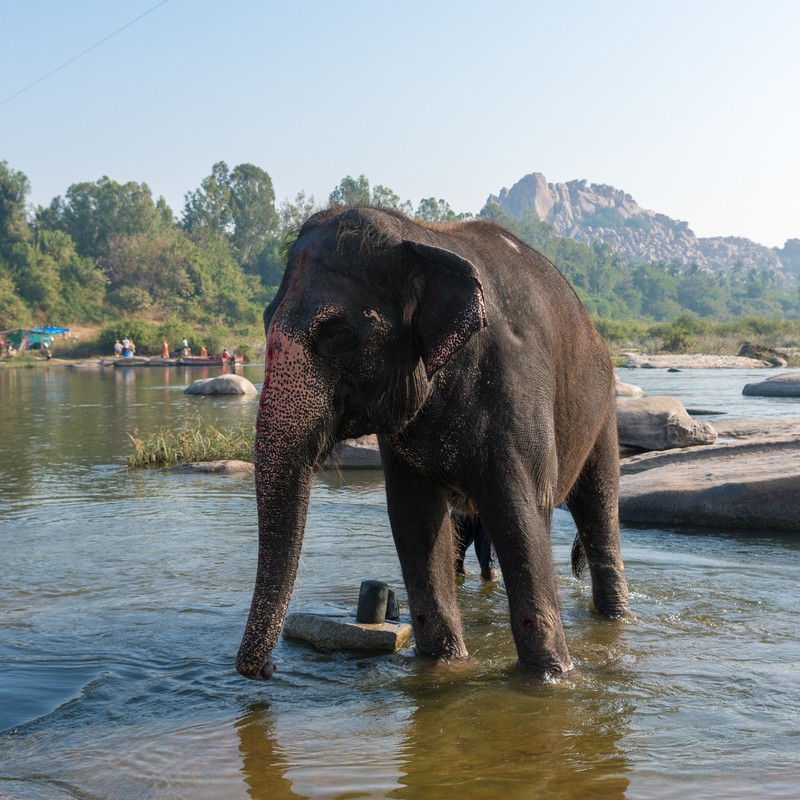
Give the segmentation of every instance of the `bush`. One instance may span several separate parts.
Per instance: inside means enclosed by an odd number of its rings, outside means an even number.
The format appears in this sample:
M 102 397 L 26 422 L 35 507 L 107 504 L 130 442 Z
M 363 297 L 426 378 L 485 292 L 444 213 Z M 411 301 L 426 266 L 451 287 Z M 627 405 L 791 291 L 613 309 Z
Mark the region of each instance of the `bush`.
M 253 348 L 248 343 L 239 343 L 234 349 L 236 355 L 241 355 L 246 363 L 253 363 L 255 357 Z
M 137 355 L 160 354 L 163 337 L 160 336 L 158 327 L 155 323 L 136 319 L 126 319 L 111 324 L 102 330 L 98 342 L 103 352 L 112 354 L 115 339 L 121 340 L 126 337 L 132 339 L 135 345 Z
M 642 323 L 630 320 L 617 320 L 606 318 L 595 319 L 595 325 L 603 338 L 608 342 L 623 342 L 641 339 L 645 337 L 647 333 L 647 327 Z
M 679 328 L 673 328 L 663 339 L 661 345 L 661 349 L 670 353 L 685 353 L 695 349 L 697 344 L 696 337 L 687 331 Z

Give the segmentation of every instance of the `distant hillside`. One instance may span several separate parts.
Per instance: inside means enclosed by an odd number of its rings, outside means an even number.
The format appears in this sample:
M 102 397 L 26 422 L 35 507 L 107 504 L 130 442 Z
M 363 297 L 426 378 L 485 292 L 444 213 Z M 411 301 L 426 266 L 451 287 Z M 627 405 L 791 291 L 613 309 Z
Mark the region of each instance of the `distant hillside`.
M 800 239 L 789 239 L 783 248 L 770 248 L 741 237 L 697 238 L 687 223 L 640 207 L 628 193 L 605 184 L 590 184 L 585 180 L 576 180 L 565 183 L 548 183 L 542 173 L 532 173 L 521 179 L 509 189 L 503 188 L 497 196 L 491 194 L 486 202 L 496 203 L 509 215 L 520 218 L 529 210 L 534 211 L 541 220 L 550 224 L 558 235 L 588 244 L 597 241 L 605 242 L 626 259 L 634 263 L 659 261 L 687 266 L 694 264 L 704 269 L 715 271 L 733 269 L 739 265 L 745 269 L 772 270 L 783 276 L 785 284 L 795 284 L 800 278 Z

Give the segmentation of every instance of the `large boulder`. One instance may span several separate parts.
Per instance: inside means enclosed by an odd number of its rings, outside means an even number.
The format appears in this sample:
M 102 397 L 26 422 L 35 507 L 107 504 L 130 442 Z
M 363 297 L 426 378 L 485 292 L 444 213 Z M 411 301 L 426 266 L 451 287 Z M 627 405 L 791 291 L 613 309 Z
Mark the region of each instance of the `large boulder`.
M 328 458 L 323 467 L 335 469 L 382 469 L 382 463 L 376 435 L 369 435 L 356 439 L 345 440 L 335 444 Z
M 760 359 L 775 367 L 786 367 L 788 362 L 785 357 L 785 353 L 768 346 L 760 345 L 746 341 L 742 345 L 738 354 L 740 356 Z
M 641 387 L 631 384 L 623 382 L 619 379 L 619 376 L 615 374 L 615 393 L 617 397 L 640 397 L 645 393 Z
M 729 442 L 677 451 L 646 453 L 624 460 L 621 467 L 619 512 L 621 521 L 631 523 L 771 530 L 800 530 L 800 438 L 792 435 L 744 441 Z
M 800 397 L 800 371 L 789 373 L 781 374 L 762 381 L 746 384 L 742 391 L 743 395 L 778 397 Z
M 620 445 L 650 451 L 712 444 L 716 439 L 716 431 L 709 423 L 692 419 L 680 401 L 670 397 L 653 396 L 649 397 L 617 398 L 617 418 Z
M 215 377 L 197 380 L 188 386 L 184 393 L 190 395 L 254 395 L 258 393 L 252 382 L 242 376 L 231 374 L 226 374 Z

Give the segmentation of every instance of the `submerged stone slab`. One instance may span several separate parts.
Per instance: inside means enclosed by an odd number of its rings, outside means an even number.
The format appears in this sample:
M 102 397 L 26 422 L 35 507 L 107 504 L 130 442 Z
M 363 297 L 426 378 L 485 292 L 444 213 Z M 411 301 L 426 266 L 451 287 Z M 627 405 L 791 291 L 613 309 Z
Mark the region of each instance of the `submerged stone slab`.
M 408 644 L 411 637 L 411 625 L 402 623 L 361 624 L 348 617 L 337 617 L 307 613 L 295 613 L 287 616 L 284 624 L 283 633 L 284 637 L 305 641 L 318 650 L 326 652 L 337 651 L 395 652 Z
M 200 462 L 184 462 L 172 468 L 173 471 L 202 473 L 209 474 L 239 474 L 243 473 L 254 474 L 254 466 L 252 462 L 230 459 L 228 460 L 220 460 Z

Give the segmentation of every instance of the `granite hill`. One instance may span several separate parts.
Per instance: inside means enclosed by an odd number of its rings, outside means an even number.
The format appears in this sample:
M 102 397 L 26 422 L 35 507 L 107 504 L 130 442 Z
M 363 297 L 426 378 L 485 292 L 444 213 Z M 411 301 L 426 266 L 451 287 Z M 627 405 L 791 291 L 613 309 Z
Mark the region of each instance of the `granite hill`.
M 564 183 L 548 183 L 542 173 L 532 173 L 522 178 L 509 189 L 504 187 L 497 195 L 490 195 L 486 203 L 496 203 L 510 216 L 521 217 L 531 209 L 543 221 L 550 224 L 558 235 L 589 244 L 600 241 L 609 245 L 627 260 L 635 263 L 649 261 L 676 263 L 682 267 L 696 265 L 701 269 L 717 271 L 736 270 L 768 270 L 783 278 L 777 282 L 794 284 L 800 281 L 800 239 L 789 239 L 782 248 L 770 248 L 742 237 L 697 237 L 687 223 L 643 208 L 626 192 L 605 184 L 591 184 L 584 180 L 575 180 Z

